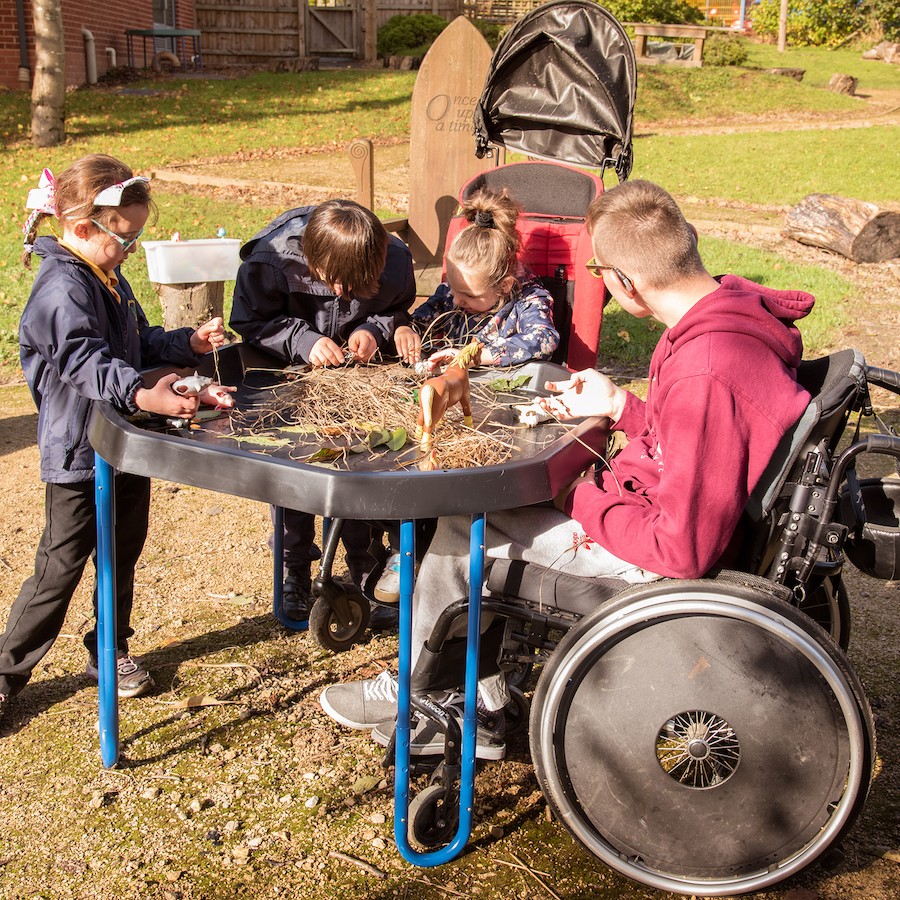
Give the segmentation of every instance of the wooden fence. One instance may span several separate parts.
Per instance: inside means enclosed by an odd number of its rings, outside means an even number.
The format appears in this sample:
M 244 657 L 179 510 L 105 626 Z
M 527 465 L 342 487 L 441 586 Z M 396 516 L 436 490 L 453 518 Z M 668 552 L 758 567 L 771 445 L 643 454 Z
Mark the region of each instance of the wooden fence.
M 301 0 L 198 0 L 195 4 L 195 27 L 201 31 L 201 49 L 204 59 L 213 64 L 238 65 L 266 63 L 274 59 L 313 56 L 343 56 L 364 58 L 366 54 L 366 3 L 375 3 L 375 30 L 396 14 L 431 13 L 451 20 L 464 12 L 464 0 Z M 520 4 L 524 0 L 503 0 Z

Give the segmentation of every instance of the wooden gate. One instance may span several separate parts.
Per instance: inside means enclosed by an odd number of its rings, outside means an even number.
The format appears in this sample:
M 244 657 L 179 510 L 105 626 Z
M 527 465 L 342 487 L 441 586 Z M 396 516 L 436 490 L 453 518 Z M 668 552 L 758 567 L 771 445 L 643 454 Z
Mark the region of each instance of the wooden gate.
M 356 0 L 318 0 L 315 4 L 306 5 L 306 53 L 301 55 L 316 56 L 359 56 L 360 25 Z

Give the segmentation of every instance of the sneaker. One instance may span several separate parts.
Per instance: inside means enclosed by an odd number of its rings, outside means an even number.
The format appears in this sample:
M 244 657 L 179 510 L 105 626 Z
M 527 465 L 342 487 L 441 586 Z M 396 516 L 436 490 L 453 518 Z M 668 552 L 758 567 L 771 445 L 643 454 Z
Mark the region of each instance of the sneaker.
M 397 631 L 399 626 L 399 608 L 395 606 L 389 606 L 380 604 L 373 601 L 370 604 L 370 611 L 369 628 L 373 633 L 389 631 Z
M 308 621 L 311 608 L 314 602 L 311 591 L 311 578 L 309 573 L 295 568 L 288 568 L 283 581 L 282 606 L 282 612 L 286 617 L 299 622 Z
M 4 713 L 8 706 L 9 697 L 4 694 L 0 694 L 0 720 L 2 720 Z
M 410 756 L 442 755 L 444 752 L 445 736 L 438 723 L 414 712 L 410 738 Z M 478 718 L 478 726 L 476 732 L 476 758 L 484 760 L 502 760 L 505 756 L 506 746 L 503 737 L 504 732 L 503 723 L 499 720 L 503 715 L 503 711 L 491 714 L 496 719 L 492 724 L 493 731 L 483 726 L 481 714 Z M 388 746 L 396 729 L 396 716 L 374 727 L 371 733 L 373 739 L 382 746 Z M 456 693 L 440 704 L 445 710 L 455 715 L 462 729 L 464 710 L 464 699 L 462 694 Z
M 381 576 L 373 591 L 375 598 L 383 603 L 396 604 L 400 599 L 400 553 L 394 553 L 388 558 Z M 419 568 L 419 563 L 415 563 L 415 571 L 417 575 Z
M 390 718 L 396 718 L 398 701 L 398 680 L 386 670 L 373 679 L 332 685 L 324 689 L 320 696 L 320 702 L 326 714 L 342 725 L 359 730 L 368 730 Z
M 400 553 L 393 553 L 388 559 L 374 591 L 375 598 L 381 602 L 394 604 L 399 602 L 400 596 Z
M 123 698 L 136 697 L 146 692 L 155 686 L 154 682 L 149 672 L 143 668 L 139 661 L 131 658 L 128 654 L 117 657 L 118 691 L 118 697 Z M 96 658 L 90 657 L 86 667 L 86 674 L 94 680 L 99 682 L 99 673 Z

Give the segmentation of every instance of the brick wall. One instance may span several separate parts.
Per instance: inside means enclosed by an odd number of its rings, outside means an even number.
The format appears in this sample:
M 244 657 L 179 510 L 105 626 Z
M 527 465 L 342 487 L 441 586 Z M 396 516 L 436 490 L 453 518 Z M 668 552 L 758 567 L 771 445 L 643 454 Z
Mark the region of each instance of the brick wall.
M 86 82 L 85 44 L 81 28 L 86 28 L 94 37 L 95 56 L 98 77 L 107 72 L 110 60 L 105 48 L 112 47 L 115 51 L 117 66 L 128 65 L 125 29 L 150 29 L 153 23 L 152 0 L 62 0 L 62 7 L 66 46 L 66 85 L 79 85 Z M 19 89 L 18 76 L 20 57 L 16 0 L 0 0 L 0 84 L 14 90 Z M 27 41 L 28 64 L 33 74 L 35 63 L 34 33 L 31 0 L 23 0 Z M 176 2 L 177 24 L 178 28 L 194 28 L 194 10 L 192 0 L 180 0 Z M 135 39 L 136 65 L 143 65 L 141 39 Z

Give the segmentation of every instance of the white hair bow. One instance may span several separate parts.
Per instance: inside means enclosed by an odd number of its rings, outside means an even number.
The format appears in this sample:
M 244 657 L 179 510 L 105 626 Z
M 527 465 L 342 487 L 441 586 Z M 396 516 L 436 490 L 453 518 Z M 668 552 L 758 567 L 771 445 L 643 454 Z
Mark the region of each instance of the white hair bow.
M 119 183 L 114 184 L 106 188 L 99 193 L 94 200 L 94 206 L 119 206 L 124 189 L 133 184 L 138 183 L 150 183 L 150 178 L 143 176 L 136 176 Z
M 53 176 L 49 169 L 44 168 L 39 181 L 39 187 L 29 191 L 25 209 L 37 210 L 52 215 L 56 215 L 55 204 L 55 184 Z

